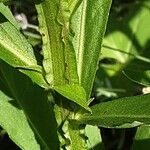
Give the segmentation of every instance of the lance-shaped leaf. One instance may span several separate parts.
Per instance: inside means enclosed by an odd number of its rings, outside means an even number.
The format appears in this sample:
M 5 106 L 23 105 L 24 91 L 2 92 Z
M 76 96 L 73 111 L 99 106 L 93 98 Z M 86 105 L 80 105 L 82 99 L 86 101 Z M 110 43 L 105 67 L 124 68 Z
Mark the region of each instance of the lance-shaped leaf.
M 0 61 L 0 82 L 1 82 L 0 86 L 4 93 L 12 99 L 10 108 L 14 106 L 15 108 L 13 109 L 21 109 L 23 114 L 25 115 L 37 139 L 41 146 L 41 149 L 47 149 L 45 150 L 54 149 L 58 150 L 59 144 L 58 138 L 57 135 L 57 127 L 54 113 L 52 104 L 48 102 L 47 95 L 44 89 L 32 83 L 32 81 L 24 75 L 20 73 L 2 61 Z M 5 130 L 6 129 L 10 136 L 14 136 L 15 135 L 11 135 L 11 128 L 8 128 L 8 126 L 3 126 Z M 20 131 L 23 137 L 27 135 L 24 133 L 25 129 L 23 129 L 22 128 L 22 132 Z M 4 110 L 3 115 L 3 117 L 7 118 L 7 111 L 5 112 Z M 11 123 L 7 119 L 5 123 L 6 124 Z M 17 128 L 18 124 L 17 124 L 13 127 Z M 23 128 L 27 127 L 25 125 L 21 128 L 25 127 Z M 0 102 L 1 104 L 1 99 Z M 12 102 L 15 101 L 14 103 Z M 17 138 L 19 137 L 14 137 Z M 27 142 L 29 141 L 24 141 Z
M 150 100 L 150 94 L 146 94 L 146 95 L 135 96 L 131 97 L 121 98 L 117 100 L 112 101 L 103 103 L 101 103 L 92 107 L 91 106 L 92 114 L 85 114 L 78 117 L 77 121 L 80 123 L 95 125 L 96 125 L 104 127 L 112 127 L 119 128 L 119 127 L 123 128 L 133 127 L 142 124 L 150 124 L 150 111 L 149 106 L 150 108 L 150 103 L 149 98 Z
M 78 78 L 76 66 L 75 53 L 72 45 L 70 41 L 71 35 L 68 24 L 68 19 L 66 16 L 66 11 L 68 11 L 64 9 L 67 9 L 64 5 L 62 0 L 61 1 L 57 0 L 53 0 L 49 1 L 50 0 L 46 0 L 41 3 L 37 5 L 36 6 L 38 12 L 38 16 L 40 25 L 40 31 L 42 36 L 43 42 L 43 52 L 44 56 L 43 65 L 46 73 L 46 77 L 45 77 L 47 81 L 50 85 L 60 85 L 68 83 L 76 83 L 78 82 Z M 65 5 L 68 5 L 68 2 L 66 2 Z
M 79 85 L 78 80 L 77 68 L 75 52 L 71 41 L 72 37 L 72 34 L 69 26 L 70 22 L 69 22 L 72 11 L 69 14 L 69 10 L 73 7 L 74 8 L 76 3 L 72 2 L 68 2 L 55 0 L 48 1 L 50 0 L 46 0 L 36 5 L 36 6 L 38 13 L 39 21 L 40 25 L 40 29 L 43 41 L 43 50 L 44 58 L 43 63 L 44 69 L 46 74 L 45 77 L 50 86 L 59 92 L 59 93 L 80 105 L 81 106 L 89 110 L 88 105 L 86 100 L 86 96 L 83 97 L 83 96 L 79 98 L 78 94 L 81 95 L 85 95 L 85 92 L 83 88 Z M 69 4 L 73 4 L 71 6 Z M 76 89 L 73 87 L 77 87 Z
M 77 65 L 79 80 L 80 84 L 82 85 L 85 90 L 87 94 L 87 99 L 89 98 L 91 91 L 97 68 L 98 60 L 99 62 L 99 57 L 101 46 L 102 41 L 105 30 L 109 12 L 109 9 L 111 4 L 111 0 L 82 0 L 82 2 L 76 10 L 72 15 L 71 20 L 71 27 L 75 35 L 73 39 L 73 43 L 76 54 L 77 61 Z
M 41 3 L 36 5 L 39 16 L 40 29 L 43 36 L 43 47 L 44 59 L 43 64 L 46 74 L 46 78 L 49 84 L 53 86 L 59 86 L 59 91 L 57 87 L 58 92 L 62 93 L 60 87 L 61 85 L 68 84 L 70 85 L 69 91 L 70 93 L 71 89 L 73 94 L 72 84 L 80 84 L 77 86 L 82 86 L 86 91 L 86 98 L 88 101 L 91 90 L 97 66 L 99 53 L 107 19 L 111 0 L 103 1 L 88 1 L 82 0 L 70 1 L 60 0 L 62 1 L 54 0 L 50 1 L 46 0 Z M 63 96 L 69 97 L 69 99 L 81 105 L 80 99 L 76 97 L 74 100 L 74 96 L 68 95 L 68 92 L 64 93 L 63 91 Z M 83 91 L 82 87 L 77 89 L 81 91 L 75 93 L 75 95 Z M 85 100 L 83 108 L 85 108 L 86 102 Z M 80 80 L 80 82 L 77 81 Z
M 5 16 L 9 21 L 11 23 L 18 29 L 20 28 L 18 23 L 16 21 L 8 7 L 6 6 L 2 3 L 0 3 L 0 13 L 4 15 L 2 16 Z M 1 19 L 2 19 L 2 18 L 1 17 Z
M 47 85 L 44 80 L 42 73 L 42 68 L 39 66 L 37 64 L 36 58 L 35 58 L 32 46 L 31 46 L 22 34 L 20 33 L 19 28 L 17 25 L 17 23 L 14 19 L 10 11 L 6 6 L 1 3 L 0 4 L 0 13 L 1 11 L 0 18 L 0 59 L 4 60 L 5 61 L 9 64 L 14 67 L 18 67 L 21 71 L 29 76 L 32 80 L 38 84 L 43 87 L 47 87 Z

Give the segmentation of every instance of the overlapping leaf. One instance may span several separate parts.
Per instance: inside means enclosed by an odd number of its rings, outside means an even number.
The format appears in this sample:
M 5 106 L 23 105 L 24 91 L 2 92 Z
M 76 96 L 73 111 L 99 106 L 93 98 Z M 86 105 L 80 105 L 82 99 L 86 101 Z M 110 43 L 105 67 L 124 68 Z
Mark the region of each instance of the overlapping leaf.
M 73 41 L 74 48 L 76 53 L 77 63 L 78 74 L 79 78 L 79 82 L 83 87 L 85 90 L 87 94 L 87 101 L 90 95 L 93 82 L 97 68 L 98 60 L 99 62 L 99 57 L 101 46 L 102 41 L 105 30 L 108 17 L 109 9 L 111 4 L 111 0 L 83 0 L 82 2 L 73 15 L 71 19 L 71 27 L 75 34 Z
M 105 29 L 109 11 L 111 0 L 100 1 L 85 1 L 87 0 L 79 1 L 72 1 L 68 2 L 62 0 L 60 1 L 55 0 L 50 1 L 46 0 L 40 4 L 37 4 L 37 8 L 39 15 L 39 20 L 41 29 L 41 33 L 43 36 L 43 47 L 44 59 L 43 64 L 46 74 L 46 78 L 49 84 L 53 86 L 59 86 L 56 91 L 60 93 L 63 91 L 63 96 L 69 97 L 69 99 L 77 103 L 83 107 L 87 109 L 87 102 L 89 98 L 98 63 L 101 44 L 103 37 Z M 78 97 L 75 98 L 75 95 L 83 92 L 82 96 L 86 91 L 86 99 L 82 99 L 82 103 Z M 72 94 L 68 95 L 68 93 L 74 93 L 72 86 L 74 84 L 78 84 L 78 87 L 74 96 Z M 65 92 L 63 85 L 68 87 L 70 86 L 69 91 Z M 85 91 L 84 93 L 83 88 Z M 62 89 L 59 88 L 62 87 Z
M 56 123 L 54 114 L 53 110 L 53 106 L 49 103 L 48 104 L 47 95 L 44 90 L 35 84 L 33 84 L 31 80 L 24 75 L 12 68 L 2 61 L 0 61 L 0 75 L 1 83 L 0 85 L 1 89 L 6 95 L 7 96 L 11 97 L 12 101 L 9 101 L 8 107 L 13 109 L 15 111 L 14 113 L 10 114 L 7 114 L 13 110 L 4 110 L 4 106 L 0 106 L 2 107 L 4 111 L 0 112 L 4 119 L 5 118 L 9 116 L 7 115 L 12 115 L 15 120 L 19 123 L 18 120 L 22 119 L 23 123 L 24 121 L 24 126 L 22 126 L 22 130 L 20 130 L 17 123 L 11 124 L 12 122 L 8 120 L 0 120 L 5 122 L 3 124 L 3 127 L 13 139 L 13 141 L 15 137 L 15 142 L 20 145 L 21 144 L 16 141 L 20 142 L 19 136 L 13 134 L 19 130 L 22 137 L 26 136 L 26 131 L 29 127 L 29 125 L 30 124 L 31 127 L 43 150 L 44 149 L 55 149 L 57 150 L 59 146 L 59 143 L 57 135 Z M 29 145 L 30 140 L 25 138 L 24 140 L 25 140 L 23 144 Z M 28 125 L 26 121 L 26 117 L 28 121 L 30 123 Z M 12 132 L 12 127 L 14 128 L 14 132 Z M 18 116 L 14 114 L 15 112 L 19 115 Z M 4 101 L 0 99 L 0 103 Z M 30 128 L 29 133 L 31 133 L 31 129 Z M 12 121 L 16 121 L 14 120 L 12 119 Z
M 18 67 L 21 71 L 29 76 L 33 81 L 37 83 L 41 86 L 43 87 L 47 87 L 47 85 L 44 80 L 42 73 L 42 68 L 39 66 L 37 64 L 36 58 L 35 58 L 32 46 L 28 43 L 24 36 L 20 33 L 18 26 L 12 15 L 10 11 L 6 6 L 1 3 L 0 4 L 0 13 L 1 11 L 0 20 L 0 58 L 8 63 L 14 67 Z

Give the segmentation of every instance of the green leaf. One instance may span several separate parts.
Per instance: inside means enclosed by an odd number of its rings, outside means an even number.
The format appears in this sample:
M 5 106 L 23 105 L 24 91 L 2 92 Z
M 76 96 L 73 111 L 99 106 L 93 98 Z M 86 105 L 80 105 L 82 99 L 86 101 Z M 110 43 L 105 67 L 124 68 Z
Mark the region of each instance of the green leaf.
M 77 121 L 80 123 L 88 124 L 92 125 L 96 125 L 104 127 L 123 128 L 127 128 L 137 126 L 141 124 L 150 124 L 150 108 L 149 110 L 150 103 L 149 98 L 150 100 L 150 94 L 146 94 L 146 95 L 135 96 L 131 97 L 122 98 L 108 102 L 101 103 L 91 107 L 92 113 L 91 115 L 89 114 L 80 115 L 76 121 Z
M 43 49 L 42 47 L 44 59 L 43 62 L 43 66 L 46 74 L 45 77 L 47 81 L 50 85 L 61 85 L 68 81 L 67 80 L 65 74 L 66 76 L 66 69 L 68 66 L 68 64 L 66 64 L 64 48 L 65 46 L 61 38 L 62 36 L 62 26 L 57 20 L 60 3 L 58 0 L 54 0 L 48 1 L 50 0 L 46 0 L 36 5 L 37 10 L 38 12 L 38 16 L 40 27 L 40 31 L 42 36 L 43 44 Z
M 19 67 L 20 71 L 21 71 L 27 75 L 35 82 L 41 86 L 43 87 L 47 87 L 47 85 L 43 77 L 42 72 L 42 67 L 37 65 L 37 63 L 36 59 L 34 55 L 33 49 L 32 47 L 25 38 L 20 32 L 16 26 L 18 26 L 15 24 L 17 24 L 11 15 L 11 13 L 8 9 L 7 7 L 2 4 L 0 4 L 0 7 L 3 15 L 7 15 L 7 20 L 4 16 L 0 16 L 0 58 L 5 61 L 9 64 L 14 67 Z
M 137 131 L 134 142 L 132 148 L 132 150 L 142 150 L 140 149 L 148 150 L 150 146 L 150 127 L 148 126 L 140 126 L 137 130 Z
M 41 34 L 43 35 L 43 46 L 44 58 L 43 65 L 46 72 L 46 78 L 49 84 L 55 86 L 67 84 L 77 84 L 82 85 L 85 90 L 87 95 L 85 100 L 88 100 L 90 95 L 93 82 L 96 71 L 97 65 L 99 59 L 98 56 L 100 52 L 101 43 L 103 38 L 104 33 L 111 1 L 112 0 L 98 1 L 72 1 L 70 2 L 62 1 L 59 2 L 46 0 L 40 4 L 36 6 L 38 11 L 41 30 Z M 81 103 L 76 94 L 73 101 L 76 101 L 80 106 L 83 101 L 83 99 Z M 63 92 L 63 96 L 68 97 L 68 92 Z M 69 94 L 74 92 L 70 87 Z M 76 93 L 81 93 L 82 90 L 80 90 Z M 78 84 L 78 82 L 78 75 L 80 80 Z M 85 109 L 86 104 L 85 102 L 84 107 Z M 76 55 L 76 60 L 74 59 Z M 74 33 L 74 36 L 71 34 Z M 62 39 L 59 38 L 62 37 Z
M 87 141 L 88 149 L 90 150 L 94 150 L 92 149 L 97 150 L 103 150 L 104 148 L 102 143 L 102 139 L 100 133 L 100 131 L 97 126 L 86 125 L 85 132 L 88 139 Z
M 149 10 L 150 2 L 148 1 L 141 1 L 141 2 L 134 4 L 136 3 L 131 3 L 127 8 L 127 12 L 125 16 L 122 15 L 122 18 L 119 18 L 118 15 L 113 12 L 111 13 L 110 18 L 108 22 L 108 26 L 105 38 L 104 37 L 102 52 L 101 59 L 108 58 L 112 58 L 116 60 L 120 63 L 124 64 L 123 68 L 121 65 L 120 70 L 124 68 L 124 71 L 126 75 L 130 79 L 135 82 L 144 85 L 149 86 L 150 82 L 150 69 L 149 65 L 150 61 L 150 54 L 148 50 L 150 47 L 149 41 L 150 35 L 150 29 L 148 25 L 150 22 L 149 18 L 150 16 Z M 116 64 L 114 64 L 113 68 L 115 68 Z M 118 73 L 118 71 L 115 72 Z
M 73 11 L 77 3 L 71 2 L 66 2 L 53 0 L 51 1 L 46 0 L 36 5 L 40 26 L 40 31 L 42 36 L 43 42 L 43 48 L 42 48 L 44 56 L 43 64 L 45 72 L 45 77 L 50 86 L 53 87 L 54 85 L 54 89 L 65 97 L 75 102 L 85 108 L 89 110 L 86 100 L 86 94 L 84 90 L 79 84 L 78 80 L 77 67 L 74 48 L 71 39 L 73 38 L 72 35 L 70 27 L 69 28 L 70 23 L 69 21 Z M 75 89 L 76 95 L 73 95 L 74 91 Z M 77 95 L 79 94 L 80 96 Z
M 0 54 L 0 58 L 4 60 L 10 64 L 14 66 L 37 66 L 37 63 L 34 55 L 33 50 L 31 46 L 27 41 L 25 38 L 15 26 L 2 16 L 1 15 L 0 30 L 0 50 L 1 48 Z
M 84 129 L 85 131 L 84 125 L 83 127 L 78 124 L 76 124 L 69 122 L 68 129 L 68 133 L 70 137 L 69 136 L 70 141 L 70 145 L 68 145 L 68 149 L 69 148 L 72 150 L 87 150 L 86 147 L 86 140 L 85 133 Z M 66 134 L 67 136 L 67 133 Z
M 132 61 L 126 69 L 124 69 L 124 72 L 127 77 L 131 80 L 135 82 L 146 86 L 150 86 L 150 63 L 143 62 L 139 60 L 136 59 Z
M 7 132 L 10 138 L 22 149 L 31 150 L 29 149 L 36 150 L 40 150 L 40 147 L 37 142 L 35 138 L 34 134 L 29 125 L 24 113 L 23 113 L 21 109 L 14 106 L 15 102 L 12 98 L 8 97 L 1 91 L 0 92 L 0 124 Z
M 83 87 L 82 87 L 77 84 L 71 84 L 73 85 L 69 84 L 65 84 L 67 85 L 54 86 L 54 89 L 59 93 L 69 99 L 73 101 L 74 102 L 75 102 L 84 108 L 89 111 L 91 111 L 89 107 L 88 108 L 88 103 L 86 97 L 86 93 Z
M 124 63 L 128 61 L 128 60 L 132 58 L 127 53 L 131 53 L 135 55 L 139 55 L 143 54 L 144 51 L 146 51 L 146 46 L 148 46 L 148 43 L 150 31 L 148 24 L 150 23 L 149 17 L 150 17 L 149 9 L 147 9 L 150 5 L 150 1 L 141 1 L 141 2 L 134 4 L 136 3 L 131 3 L 128 7 L 128 9 L 127 14 L 120 19 L 119 18 L 116 14 L 112 12 L 110 16 L 110 18 L 108 22 L 108 27 L 106 33 L 106 35 L 104 39 L 103 44 L 105 47 L 102 48 L 102 53 L 101 58 L 113 58 L 118 60 L 119 62 Z M 115 51 L 111 51 L 109 47 L 116 49 Z M 121 51 L 117 51 L 117 49 L 122 51 L 126 53 L 121 53 L 119 52 Z
M 1 20 L 2 18 L 1 14 L 2 15 L 6 17 L 6 20 L 7 18 L 9 22 L 13 25 L 15 26 L 13 27 L 15 27 L 19 30 L 20 29 L 19 25 L 13 16 L 9 8 L 2 3 L 0 3 L 0 16 Z
M 7 95 L 17 102 L 18 106 L 26 116 L 28 121 L 32 128 L 38 140 L 41 145 L 42 149 L 58 149 L 59 143 L 57 135 L 57 127 L 54 113 L 52 104 L 48 102 L 47 95 L 44 89 L 32 83 L 32 81 L 24 75 L 12 68 L 5 63 L 1 61 L 0 64 L 0 76 L 1 82 L 0 86 L 2 86 L 1 90 L 2 89 L 6 95 Z M 22 136 L 27 133 L 21 132 Z M 8 123 L 10 122 L 5 122 Z
M 72 16 L 71 19 L 71 27 L 75 35 L 73 39 L 73 45 L 76 53 L 77 65 L 78 74 L 79 78 L 79 82 L 83 87 L 85 90 L 87 94 L 87 98 L 88 100 L 91 92 L 91 91 L 97 68 L 98 60 L 99 62 L 99 57 L 101 46 L 102 41 L 105 30 L 109 12 L 109 9 L 111 4 L 111 0 L 83 0 Z
M 5 3 L 11 1 L 9 0 L 0 0 L 0 3 Z

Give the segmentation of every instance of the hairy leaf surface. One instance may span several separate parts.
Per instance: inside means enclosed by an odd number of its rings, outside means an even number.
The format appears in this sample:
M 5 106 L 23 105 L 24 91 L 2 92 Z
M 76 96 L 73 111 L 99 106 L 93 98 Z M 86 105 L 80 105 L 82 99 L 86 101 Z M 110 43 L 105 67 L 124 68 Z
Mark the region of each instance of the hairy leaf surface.
M 43 39 L 43 47 L 44 59 L 43 64 L 46 74 L 46 79 L 50 86 L 59 86 L 58 92 L 61 92 L 61 94 L 66 97 L 82 106 L 87 107 L 86 101 L 81 105 L 82 101 L 76 96 L 84 90 L 80 90 L 83 86 L 86 92 L 86 100 L 88 101 L 90 94 L 98 63 L 101 44 L 103 37 L 108 16 L 109 8 L 112 0 L 102 1 L 96 1 L 76 0 L 76 1 L 52 0 L 50 1 L 46 0 L 36 5 L 39 16 L 40 29 Z M 74 93 L 72 88 L 72 84 L 78 84 L 81 88 L 77 88 L 75 95 L 69 94 L 63 89 L 67 83 L 69 88 L 69 93 Z M 61 91 L 64 91 L 63 95 Z
M 82 96 L 86 94 L 83 88 L 79 85 L 78 80 L 77 68 L 75 52 L 71 40 L 72 37 L 69 24 L 70 24 L 69 20 L 74 8 L 77 4 L 72 1 L 71 2 L 54 0 L 51 1 L 45 0 L 45 1 L 41 3 L 36 5 L 39 17 L 40 29 L 43 41 L 43 51 L 44 57 L 43 64 L 45 71 L 45 77 L 50 86 L 51 87 L 64 96 L 75 102 L 81 106 L 85 108 L 89 108 L 88 107 L 86 100 L 86 95 L 83 99 L 83 97 L 79 97 L 78 94 Z M 75 84 L 77 88 L 75 89 L 73 85 L 74 84 Z
M 131 97 L 121 98 L 110 102 L 106 102 L 98 104 L 92 107 L 91 108 L 92 112 L 91 116 L 90 114 L 86 114 L 79 117 L 77 121 L 80 123 L 84 123 L 94 125 L 98 125 L 104 127 L 124 128 L 133 127 L 142 124 L 149 124 L 150 122 L 150 111 L 149 106 L 150 108 L 150 103 L 149 98 L 150 100 L 150 94 L 145 94 L 147 95 L 143 95 Z
M 71 19 L 71 27 L 75 35 L 73 39 L 73 43 L 76 54 L 77 62 L 77 67 L 79 79 L 79 83 L 82 85 L 85 90 L 87 94 L 87 99 L 89 98 L 91 91 L 97 68 L 98 60 L 99 62 L 99 57 L 101 46 L 102 41 L 108 17 L 110 5 L 111 5 L 111 0 L 83 0 L 72 16 Z

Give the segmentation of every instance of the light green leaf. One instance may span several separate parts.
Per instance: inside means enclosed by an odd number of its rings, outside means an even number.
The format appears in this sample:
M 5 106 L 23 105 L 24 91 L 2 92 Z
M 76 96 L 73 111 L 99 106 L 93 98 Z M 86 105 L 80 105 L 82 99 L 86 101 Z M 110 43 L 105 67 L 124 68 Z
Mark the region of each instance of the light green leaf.
M 36 5 L 40 26 L 40 31 L 42 36 L 43 44 L 43 49 L 42 47 L 44 57 L 43 64 L 45 72 L 45 77 L 50 86 L 53 87 L 54 85 L 54 89 L 65 97 L 75 102 L 85 108 L 88 109 L 85 92 L 84 93 L 84 89 L 80 88 L 78 81 L 77 66 L 76 62 L 75 53 L 72 42 L 71 43 L 72 35 L 69 25 L 69 18 L 71 15 L 72 10 L 69 13 L 68 9 L 72 9 L 74 8 L 76 4 L 77 3 L 71 2 L 66 2 L 55 0 L 46 0 Z M 77 94 L 77 95 L 73 95 L 74 91 L 74 89 Z M 76 86 L 72 85 L 75 84 Z M 80 96 L 78 96 L 79 93 Z M 65 15 L 67 14 L 68 16 Z M 77 87 L 76 89 L 74 88 Z
M 144 149 L 145 150 L 149 150 L 150 144 L 150 126 L 141 126 L 139 127 L 138 127 L 134 142 L 132 148 L 132 150 L 139 150 Z
M 85 132 L 88 139 L 87 141 L 88 149 L 90 150 L 94 150 L 92 149 L 96 150 L 100 149 L 98 150 L 103 150 L 104 148 L 102 143 L 102 139 L 100 133 L 100 128 L 99 130 L 97 126 L 86 125 Z
M 70 148 L 72 150 L 87 150 L 86 147 L 86 139 L 85 132 L 84 128 L 85 129 L 83 125 L 83 127 L 78 124 L 76 124 L 69 122 L 68 128 L 68 132 L 70 141 L 70 145 L 67 145 L 69 146 L 65 148 Z M 67 133 L 66 134 L 67 136 Z
M 0 16 L 0 58 L 9 64 L 14 67 L 19 67 L 20 71 L 21 71 L 29 76 L 32 80 L 38 84 L 43 87 L 47 87 L 47 85 L 43 77 L 42 72 L 42 67 L 37 65 L 37 63 L 36 59 L 34 55 L 33 49 L 32 47 L 25 38 L 16 27 L 16 23 L 13 19 L 9 10 L 2 4 L 1 3 L 0 7 L 2 11 L 7 11 L 2 15 L 8 15 L 8 16 L 7 20 L 4 16 Z M 33 67 L 32 68 L 32 69 L 29 68 Z
M 108 102 L 101 103 L 91 107 L 92 112 L 91 116 L 90 114 L 85 114 L 79 117 L 76 121 L 80 122 L 78 123 L 83 123 L 87 124 L 96 125 L 104 127 L 123 128 L 127 128 L 137 126 L 141 124 L 150 124 L 150 111 L 149 106 L 150 108 L 150 103 L 149 98 L 150 100 L 150 94 L 146 94 L 146 95 L 135 96 L 131 97 L 122 98 Z
M 149 1 L 143 1 L 141 2 L 136 4 L 134 3 L 129 5 L 128 8 L 127 14 L 121 19 L 118 18 L 116 14 L 112 12 L 110 16 L 110 18 L 108 22 L 108 26 L 105 38 L 104 37 L 103 45 L 107 47 L 102 47 L 102 53 L 101 58 L 112 58 L 116 59 L 122 63 L 126 62 L 131 58 L 130 55 L 124 53 L 120 53 L 117 49 L 123 51 L 127 53 L 131 53 L 135 55 L 137 55 L 142 54 L 144 49 L 148 46 L 148 43 L 150 31 L 148 24 L 150 23 L 149 17 L 150 17 L 149 9 L 150 3 Z M 109 47 L 116 49 L 116 51 L 112 51 Z
M 19 28 L 19 25 L 13 16 L 9 8 L 2 3 L 0 3 L 0 16 L 1 20 L 0 18 L 1 21 L 2 17 L 1 15 L 5 16 L 12 25 L 14 25 L 19 31 L 20 26 Z
M 43 36 L 43 44 L 44 60 L 43 65 L 46 72 L 46 79 L 50 85 L 62 85 L 66 83 L 76 84 L 81 84 L 85 90 L 87 95 L 87 99 L 88 101 L 91 90 L 94 78 L 96 72 L 97 64 L 99 59 L 98 56 L 100 52 L 101 43 L 103 38 L 104 33 L 108 15 L 111 2 L 111 0 L 99 1 L 94 0 L 90 1 L 83 0 L 83 1 L 74 1 L 69 2 L 63 1 L 58 2 L 56 1 L 51 1 L 45 0 L 45 1 L 37 5 L 37 9 L 39 14 L 39 20 L 41 29 L 41 33 Z M 78 75 L 80 81 L 78 82 Z M 76 55 L 76 60 L 74 59 Z M 72 34 L 73 31 L 74 37 Z M 62 39 L 59 38 L 62 37 Z
M 42 149 L 47 149 L 45 150 L 54 149 L 58 150 L 59 143 L 57 135 L 57 127 L 55 117 L 53 110 L 53 107 L 51 103 L 48 103 L 47 95 L 44 89 L 32 83 L 32 81 L 24 75 L 12 68 L 5 63 L 1 61 L 0 62 L 0 77 L 1 85 L 0 83 L 1 88 L 5 94 L 12 98 L 18 105 L 18 106 L 26 116 L 38 140 L 38 141 L 41 145 Z M 27 133 L 21 132 L 22 136 Z M 15 107 L 17 107 L 16 104 Z M 6 111 L 4 114 L 5 115 Z
M 135 82 L 136 82 L 143 85 L 149 86 L 150 82 L 150 54 L 148 49 L 150 48 L 149 40 L 150 38 L 150 29 L 148 25 L 150 22 L 149 17 L 150 19 L 150 11 L 149 9 L 150 5 L 150 1 L 142 1 L 138 3 L 132 3 L 128 6 L 128 10 L 126 14 L 123 18 L 119 18 L 114 12 L 111 13 L 110 18 L 108 22 L 108 26 L 105 38 L 104 37 L 102 52 L 101 59 L 106 58 L 112 58 L 116 60 L 120 63 L 124 64 L 124 66 L 119 68 L 121 69 L 125 68 L 124 71 L 128 78 Z M 115 68 L 115 65 L 112 67 Z M 106 69 L 104 70 L 108 70 L 110 69 Z M 118 73 L 118 71 L 115 72 Z
M 66 66 L 69 64 L 65 64 L 65 55 L 63 46 L 64 46 L 62 39 L 61 40 L 62 34 L 62 26 L 57 20 L 59 8 L 59 2 L 58 0 L 54 0 L 48 1 L 50 0 L 46 0 L 36 5 L 36 6 L 38 13 L 38 17 L 40 26 L 40 30 L 42 37 L 43 43 L 43 47 L 42 47 L 44 59 L 43 62 L 43 66 L 46 73 L 45 77 L 47 81 L 50 85 L 60 85 L 65 84 L 66 81 L 67 83 L 67 79 L 65 77 L 65 72 Z
M 79 78 L 79 82 L 83 87 L 85 90 L 87 94 L 87 99 L 89 98 L 91 91 L 97 68 L 98 60 L 99 62 L 99 57 L 101 46 L 102 41 L 106 26 L 109 10 L 111 4 L 111 0 L 83 0 L 72 16 L 71 21 L 71 27 L 75 35 L 73 39 L 73 45 L 76 53 L 77 65 L 78 74 Z
M 37 64 L 33 51 L 33 50 L 31 46 L 27 41 L 15 27 L 9 22 L 4 18 L 4 21 L 0 23 L 0 50 L 1 48 L 0 54 L 0 58 L 4 60 L 10 64 L 14 66 L 19 66 L 17 65 L 24 66 L 36 66 Z
M 86 93 L 83 87 L 82 87 L 77 84 L 64 84 L 66 85 L 54 86 L 54 88 L 55 90 L 62 95 L 71 100 L 74 102 L 75 102 L 84 108 L 89 111 L 91 111 L 89 107 L 88 108 L 88 103 L 86 97 Z
M 33 131 L 32 131 L 26 118 L 25 115 L 21 109 L 14 106 L 13 103 L 15 104 L 15 101 L 11 99 L 13 98 L 7 97 L 1 90 L 0 93 L 0 124 L 7 132 L 10 138 L 22 149 L 31 150 L 29 149 L 36 150 L 40 150 L 40 147 L 37 142 L 34 135 Z

